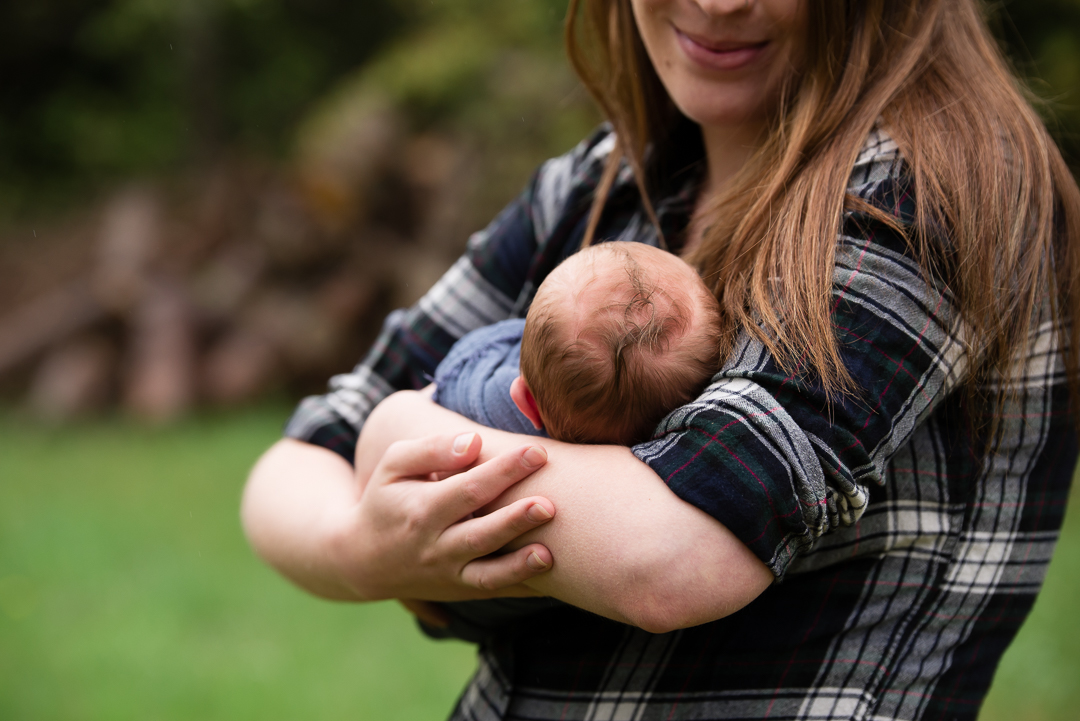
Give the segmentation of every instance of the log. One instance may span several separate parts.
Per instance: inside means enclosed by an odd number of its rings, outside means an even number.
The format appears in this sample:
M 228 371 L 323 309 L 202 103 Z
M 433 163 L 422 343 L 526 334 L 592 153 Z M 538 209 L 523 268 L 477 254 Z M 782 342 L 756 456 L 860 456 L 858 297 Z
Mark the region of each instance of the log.
M 161 248 L 161 208 L 156 195 L 147 188 L 133 186 L 117 194 L 109 203 L 104 214 L 97 250 L 98 254 L 96 267 L 92 271 L 93 289 L 103 304 L 117 312 L 127 312 L 139 304 L 147 283 L 149 269 Z
M 195 365 L 196 347 L 192 308 L 181 288 L 173 282 L 159 281 L 148 289 L 140 306 L 132 319 L 129 370 L 125 379 L 124 402 L 127 409 L 141 419 L 155 423 L 164 423 L 175 419 L 190 409 L 195 399 Z
M 48 354 L 36 370 L 29 393 L 29 406 L 36 415 L 50 422 L 65 422 L 101 409 L 108 403 L 117 359 L 116 349 L 103 337 L 90 335 L 63 344 Z
M 102 321 L 106 316 L 106 312 L 90 289 L 89 284 L 83 281 L 77 281 L 45 294 L 15 310 L 0 320 L 0 376 L 33 359 L 57 343 Z
M 225 336 L 208 351 L 204 359 L 202 370 L 202 388 L 205 398 L 218 405 L 232 406 L 253 400 L 273 386 L 279 379 L 281 368 L 275 349 L 265 338 L 246 329 L 239 329 Z

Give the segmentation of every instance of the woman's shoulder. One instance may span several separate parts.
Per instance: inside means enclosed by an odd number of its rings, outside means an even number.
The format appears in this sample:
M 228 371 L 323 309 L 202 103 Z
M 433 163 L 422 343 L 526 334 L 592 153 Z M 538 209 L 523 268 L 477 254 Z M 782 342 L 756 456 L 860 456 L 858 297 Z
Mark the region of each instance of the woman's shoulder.
M 616 135 L 610 124 L 605 122 L 568 152 L 545 161 L 537 171 L 532 188 L 532 209 L 538 237 L 546 237 L 571 208 L 588 208 L 599 184 L 609 158 L 616 146 Z M 628 167 L 616 179 L 616 188 L 625 183 L 634 183 Z
M 897 143 L 886 129 L 878 124 L 869 132 L 857 153 L 849 175 L 846 190 L 848 200 L 857 199 L 863 205 L 847 203 L 841 227 L 841 239 L 850 237 L 861 238 L 873 236 L 879 245 L 901 255 L 907 255 L 913 249 L 901 228 L 910 227 L 916 220 L 915 188 L 909 166 Z M 883 227 L 879 221 L 886 217 L 890 219 Z M 942 233 L 937 241 L 946 241 L 947 235 Z
M 609 123 L 604 122 L 567 153 L 550 159 L 540 166 L 538 180 L 552 191 L 584 183 L 596 184 L 610 155 L 614 150 L 616 142 L 615 132 Z
M 858 153 L 848 181 L 848 192 L 863 198 L 870 198 L 883 184 L 899 182 L 905 173 L 904 162 L 897 144 L 886 130 L 878 124 L 870 131 Z

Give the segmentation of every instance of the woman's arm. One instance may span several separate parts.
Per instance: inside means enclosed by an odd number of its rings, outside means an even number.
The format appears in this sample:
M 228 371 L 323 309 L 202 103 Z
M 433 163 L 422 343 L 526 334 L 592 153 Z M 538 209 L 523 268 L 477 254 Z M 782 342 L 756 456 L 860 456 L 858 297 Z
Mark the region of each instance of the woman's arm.
M 260 557 L 299 586 L 316 595 L 329 599 L 344 600 L 351 598 L 350 591 L 340 582 L 323 549 L 326 544 L 322 524 L 327 508 L 353 503 L 349 487 L 353 482 L 353 469 L 338 455 L 321 447 L 286 438 L 279 441 L 263 454 L 250 473 L 241 505 L 241 521 L 249 541 Z
M 716 520 L 672 494 L 652 470 L 635 458 L 628 448 L 609 446 L 582 446 L 519 436 L 479 426 L 436 405 L 417 392 L 399 392 L 380 403 L 362 432 L 356 460 L 359 476 L 375 472 L 384 449 L 403 439 L 475 430 L 484 439 L 479 461 L 489 460 L 524 443 L 542 443 L 548 453 L 547 464 L 502 495 L 488 509 L 515 503 L 540 493 L 559 509 L 557 517 L 549 524 L 521 537 L 512 547 L 539 541 L 550 549 L 555 561 L 552 571 L 527 581 L 528 586 L 585 609 L 656 633 L 691 626 L 728 615 L 749 603 L 773 581 L 773 575 L 738 539 Z
M 243 527 L 254 549 L 268 563 L 305 590 L 328 599 L 359 601 L 392 598 L 423 598 L 433 600 L 461 600 L 506 595 L 536 595 L 519 583 L 551 567 L 551 554 L 540 544 L 527 545 L 499 558 L 484 558 L 523 533 L 551 519 L 555 508 L 544 498 L 525 498 L 485 517 L 458 522 L 543 464 L 544 452 L 525 445 L 498 456 L 481 471 L 467 470 L 480 451 L 480 438 L 470 433 L 456 445 L 454 435 L 395 444 L 369 479 L 368 489 L 361 492 L 350 465 L 338 455 L 323 448 L 290 439 L 279 441 L 260 458 L 248 478 L 241 509 Z M 428 480 L 428 471 L 457 474 L 442 483 Z

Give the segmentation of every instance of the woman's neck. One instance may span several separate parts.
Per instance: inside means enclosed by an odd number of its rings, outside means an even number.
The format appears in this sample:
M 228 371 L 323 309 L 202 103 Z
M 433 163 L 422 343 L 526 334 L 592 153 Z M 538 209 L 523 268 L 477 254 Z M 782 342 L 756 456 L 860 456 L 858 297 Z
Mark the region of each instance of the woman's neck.
M 764 137 L 764 125 L 756 123 L 746 123 L 732 126 L 701 126 L 706 155 L 708 170 L 701 196 L 710 196 L 724 189 L 732 178 L 741 170 L 752 155 L 759 148 Z
M 736 126 L 700 126 L 706 153 L 707 171 L 703 184 L 699 191 L 685 240 L 679 255 L 689 256 L 701 243 L 705 229 L 705 214 L 710 204 L 709 200 L 725 188 L 733 177 L 740 171 L 759 146 L 764 135 L 764 126 L 757 124 L 745 124 Z

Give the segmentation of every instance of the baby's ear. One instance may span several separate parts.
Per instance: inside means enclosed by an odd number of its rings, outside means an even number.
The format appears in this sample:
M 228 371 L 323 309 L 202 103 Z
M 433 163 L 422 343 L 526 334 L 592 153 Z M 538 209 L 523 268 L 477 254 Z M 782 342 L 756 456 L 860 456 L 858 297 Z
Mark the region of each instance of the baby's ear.
M 523 377 L 519 375 L 515 378 L 510 387 L 510 392 L 511 398 L 517 407 L 532 423 L 537 430 L 543 430 L 543 423 L 534 397 L 526 382 Z

